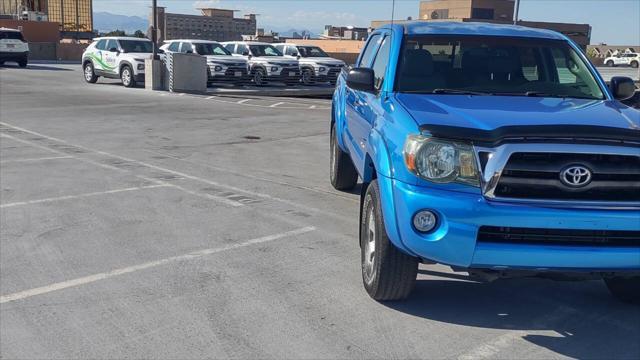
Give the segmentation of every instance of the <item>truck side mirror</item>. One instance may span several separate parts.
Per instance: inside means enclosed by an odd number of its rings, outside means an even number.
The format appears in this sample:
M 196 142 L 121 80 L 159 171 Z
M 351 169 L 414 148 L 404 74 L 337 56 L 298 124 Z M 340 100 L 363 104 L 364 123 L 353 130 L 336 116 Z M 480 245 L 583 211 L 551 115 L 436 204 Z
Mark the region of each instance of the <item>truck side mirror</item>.
M 374 71 L 369 68 L 354 68 L 349 71 L 346 81 L 348 87 L 355 90 L 371 93 L 375 93 L 376 91 L 374 84 Z
M 621 77 L 617 76 L 612 78 L 610 82 L 610 88 L 615 99 L 621 101 L 626 100 L 634 96 L 636 91 L 634 82 L 631 78 L 625 77 Z

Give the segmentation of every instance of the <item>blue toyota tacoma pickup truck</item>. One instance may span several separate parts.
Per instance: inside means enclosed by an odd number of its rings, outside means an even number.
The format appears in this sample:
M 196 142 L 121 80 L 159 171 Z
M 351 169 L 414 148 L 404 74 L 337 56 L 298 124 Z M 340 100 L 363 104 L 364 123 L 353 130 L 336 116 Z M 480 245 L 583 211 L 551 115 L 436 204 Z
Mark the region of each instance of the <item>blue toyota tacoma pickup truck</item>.
M 506 25 L 437 22 L 431 23 L 410 22 L 386 26 L 372 32 L 354 67 L 340 75 L 332 103 L 330 181 L 337 190 L 350 190 L 362 179 L 360 220 L 361 263 L 364 287 L 372 298 L 382 301 L 407 298 L 415 284 L 419 262 L 438 263 L 488 279 L 521 276 L 580 279 L 603 279 L 613 295 L 624 301 L 638 302 L 640 298 L 640 112 L 619 102 L 633 96 L 635 87 L 631 78 L 615 77 L 608 86 L 573 41 L 556 32 Z

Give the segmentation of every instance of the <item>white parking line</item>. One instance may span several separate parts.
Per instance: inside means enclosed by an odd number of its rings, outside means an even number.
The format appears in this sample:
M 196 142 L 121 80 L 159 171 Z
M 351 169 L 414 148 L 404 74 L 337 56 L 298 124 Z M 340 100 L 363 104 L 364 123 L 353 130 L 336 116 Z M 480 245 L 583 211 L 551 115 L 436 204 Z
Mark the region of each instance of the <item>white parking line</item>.
M 290 231 L 253 239 L 238 243 L 215 248 L 210 248 L 181 255 L 114 270 L 49 285 L 2 296 L 0 298 L 0 304 L 6 303 L 48 293 L 69 288 L 83 285 L 118 276 L 143 270 L 175 262 L 197 259 L 204 256 L 244 247 L 273 241 L 288 237 L 300 235 L 316 230 L 316 227 L 305 227 Z
M 281 105 L 285 104 L 285 102 L 278 102 L 276 103 L 275 103 L 269 106 L 269 107 L 274 108 L 275 108 Z
M 100 192 L 95 192 L 76 195 L 70 195 L 66 196 L 56 197 L 34 200 L 19 202 L 0 204 L 0 208 L 6 208 L 27 205 L 60 201 L 67 200 L 90 197 L 111 194 L 134 191 L 140 190 L 157 188 L 162 187 L 172 187 L 168 184 L 157 184 L 159 185 L 154 185 L 138 187 L 134 187 L 119 189 L 112 190 Z
M 48 157 L 32 158 L 20 159 L 8 160 L 4 160 L 0 161 L 0 164 L 12 163 L 33 162 L 52 160 L 63 159 L 73 159 L 73 157 L 69 156 L 58 156 L 56 157 Z
M 244 99 L 237 101 L 236 104 L 243 104 L 251 100 L 252 99 Z

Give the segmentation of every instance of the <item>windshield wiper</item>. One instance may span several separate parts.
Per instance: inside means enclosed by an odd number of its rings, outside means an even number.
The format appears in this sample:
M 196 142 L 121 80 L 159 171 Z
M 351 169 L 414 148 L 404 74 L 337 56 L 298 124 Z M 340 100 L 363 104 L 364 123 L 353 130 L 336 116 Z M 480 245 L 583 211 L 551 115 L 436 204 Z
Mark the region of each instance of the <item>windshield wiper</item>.
M 404 93 L 427 94 L 445 94 L 466 95 L 489 96 L 494 95 L 493 93 L 474 91 L 466 90 L 452 89 L 439 88 L 431 91 L 427 90 L 405 90 L 400 92 Z

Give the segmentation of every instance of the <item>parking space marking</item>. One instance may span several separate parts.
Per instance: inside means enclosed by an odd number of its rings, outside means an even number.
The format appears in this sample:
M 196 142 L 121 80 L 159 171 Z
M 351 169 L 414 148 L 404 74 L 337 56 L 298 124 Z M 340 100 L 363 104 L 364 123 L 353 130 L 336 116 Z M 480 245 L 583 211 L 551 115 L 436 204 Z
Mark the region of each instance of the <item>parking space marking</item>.
M 206 256 L 253 245 L 265 243 L 281 239 L 300 235 L 317 230 L 312 226 L 252 239 L 239 243 L 226 245 L 221 247 L 205 249 L 182 255 L 176 256 L 118 269 L 61 282 L 49 285 L 2 296 L 0 296 L 0 304 L 11 302 L 57 291 L 88 284 L 118 276 L 152 268 L 171 263 L 197 259 Z
M 246 98 L 248 99 L 243 99 L 236 102 L 238 104 L 243 104 L 251 100 L 252 99 Z
M 55 157 L 50 157 L 30 158 L 24 159 L 4 160 L 0 161 L 0 164 L 14 163 L 31 162 L 45 161 L 49 160 L 68 159 L 73 159 L 73 157 L 69 156 L 57 156 Z
M 285 104 L 285 102 L 278 102 L 276 103 L 275 103 L 269 106 L 269 107 L 274 108 L 275 108 L 281 105 Z
M 244 100 L 248 101 L 241 103 L 237 100 L 230 101 L 228 100 L 223 100 L 224 97 L 220 96 L 211 96 L 207 97 L 200 97 L 200 98 L 213 101 L 220 102 L 228 104 L 240 105 L 249 107 L 264 108 L 273 108 L 290 110 L 311 109 L 307 104 L 298 103 L 292 102 L 281 102 L 283 103 L 274 107 L 275 104 L 267 105 L 262 105 L 249 103 L 247 102 L 251 100 L 268 101 L 263 99 L 249 98 Z M 312 110 L 329 110 L 331 106 L 319 106 L 315 105 L 317 106 Z M 281 106 L 285 104 L 292 104 L 298 106 Z
M 140 190 L 157 188 L 164 187 L 168 187 L 172 185 L 166 184 L 157 184 L 155 185 L 144 186 L 138 187 L 134 187 L 97 192 L 88 193 L 76 195 L 72 195 L 56 197 L 34 200 L 19 202 L 0 204 L 0 208 L 7 208 L 26 205 L 36 204 L 76 199 L 104 195 L 135 191 Z
M 80 148 L 90 152 L 133 163 L 157 170 L 166 172 L 192 180 L 229 190 L 254 196 L 259 198 L 271 200 L 275 201 L 312 212 L 319 213 L 332 218 L 343 220 L 343 218 L 330 211 L 307 206 L 296 202 L 266 194 L 244 189 L 229 185 L 222 184 L 217 182 L 191 175 L 151 164 L 102 151 L 88 148 L 80 145 L 73 145 L 64 140 L 53 137 L 2 122 L 0 122 L 1 125 L 14 131 L 19 131 L 34 135 Z M 95 163 L 122 171 L 128 171 L 126 170 L 98 163 Z M 222 201 L 231 201 L 227 199 L 215 196 L 214 199 Z M 91 159 L 86 161 L 94 163 Z

